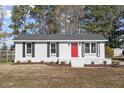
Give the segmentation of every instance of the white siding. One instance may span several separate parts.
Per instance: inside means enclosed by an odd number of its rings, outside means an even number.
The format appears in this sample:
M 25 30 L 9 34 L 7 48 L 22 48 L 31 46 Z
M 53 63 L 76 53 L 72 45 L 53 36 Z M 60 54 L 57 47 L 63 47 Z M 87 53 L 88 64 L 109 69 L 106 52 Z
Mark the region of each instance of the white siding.
M 105 44 L 104 43 L 100 43 L 100 58 L 105 58 Z
M 36 42 L 35 47 L 35 57 L 37 57 L 39 59 L 46 58 L 47 56 L 47 43 L 41 43 L 37 44 Z
M 76 62 L 75 60 L 77 60 L 77 63 L 75 64 L 79 66 L 79 65 L 80 63 L 82 67 L 84 63 L 85 64 L 91 64 L 91 61 L 93 61 L 97 64 L 102 64 L 103 62 L 103 61 L 107 60 L 109 65 L 111 62 L 111 60 L 109 59 L 105 59 L 105 50 L 104 43 L 100 43 L 100 57 L 97 57 L 96 53 L 95 55 L 89 54 L 91 55 L 85 55 L 83 58 L 81 54 L 82 52 L 81 48 L 82 46 L 81 42 L 80 45 L 78 42 L 78 57 L 74 58 L 71 57 L 71 43 L 66 43 L 66 42 L 64 43 L 59 43 L 59 57 L 47 57 L 47 43 L 36 43 L 35 46 L 35 57 L 33 58 L 30 56 L 26 56 L 26 54 L 24 59 L 22 56 L 22 44 L 16 44 L 15 47 L 15 63 L 16 61 L 27 62 L 27 60 L 31 60 L 33 62 L 38 62 L 42 61 L 47 62 L 54 61 L 56 62 L 57 60 L 62 61 L 66 61 L 68 64 L 71 60 L 73 64 L 74 63 Z M 77 64 L 78 62 L 79 64 Z M 80 61 L 81 60 L 83 61 Z
M 71 43 L 60 43 L 59 46 L 59 54 L 60 52 L 59 57 L 61 58 L 65 58 L 63 59 L 67 58 L 71 58 Z
M 22 61 L 19 59 L 22 59 L 22 43 L 18 43 L 18 45 L 16 42 L 15 47 L 15 60 L 17 60 Z

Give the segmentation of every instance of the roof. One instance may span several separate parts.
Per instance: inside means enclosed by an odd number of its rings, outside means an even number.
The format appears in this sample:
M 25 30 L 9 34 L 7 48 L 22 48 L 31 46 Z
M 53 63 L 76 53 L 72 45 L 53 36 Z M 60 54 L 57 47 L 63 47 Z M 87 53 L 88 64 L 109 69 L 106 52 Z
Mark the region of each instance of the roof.
M 86 33 L 82 33 L 84 34 L 76 34 L 78 35 L 70 34 L 21 34 L 14 38 L 14 40 L 18 41 L 19 40 L 106 40 L 102 35 L 96 34 Z

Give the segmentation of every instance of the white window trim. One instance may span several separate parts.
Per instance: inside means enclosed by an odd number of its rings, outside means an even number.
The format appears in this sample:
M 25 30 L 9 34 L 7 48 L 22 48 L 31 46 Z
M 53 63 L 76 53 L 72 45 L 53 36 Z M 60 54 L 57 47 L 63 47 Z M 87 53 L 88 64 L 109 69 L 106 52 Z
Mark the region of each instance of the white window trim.
M 97 52 L 97 43 L 93 42 L 91 43 L 90 44 L 90 53 L 92 54 L 96 54 Z M 91 44 L 94 43 L 95 43 L 96 48 L 96 52 L 94 53 L 92 53 L 92 49 Z
M 90 55 L 94 54 L 93 55 L 97 53 L 97 44 L 96 42 L 90 42 L 90 43 L 88 42 L 86 42 L 84 43 L 84 47 L 85 45 L 87 43 L 89 43 L 89 44 L 90 52 L 88 53 L 85 52 L 85 48 L 84 49 L 84 53 L 86 54 L 90 54 Z M 96 44 L 96 53 L 92 53 L 91 52 L 92 47 L 91 49 L 91 43 L 96 43 L 94 44 Z
M 26 43 L 25 46 L 25 53 L 27 56 L 31 56 L 32 54 L 32 42 L 31 44 L 30 42 L 31 45 L 31 53 L 27 53 L 27 44 L 28 44 L 30 43 L 28 43 Z
M 57 49 L 57 45 L 56 42 L 52 42 L 54 43 L 50 43 L 50 56 L 56 56 Z M 55 53 L 51 53 L 51 44 L 55 43 L 53 44 L 55 44 Z

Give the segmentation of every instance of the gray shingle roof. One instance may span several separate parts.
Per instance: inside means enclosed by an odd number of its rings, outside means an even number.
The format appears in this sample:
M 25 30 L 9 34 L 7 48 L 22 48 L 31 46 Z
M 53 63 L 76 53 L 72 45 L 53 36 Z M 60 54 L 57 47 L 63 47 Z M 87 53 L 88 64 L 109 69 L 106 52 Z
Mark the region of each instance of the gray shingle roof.
M 26 34 L 25 35 L 23 34 L 19 35 L 13 39 L 16 40 L 105 40 L 105 39 L 102 35 L 96 34 L 82 33 L 84 34 L 73 35 L 75 34 Z

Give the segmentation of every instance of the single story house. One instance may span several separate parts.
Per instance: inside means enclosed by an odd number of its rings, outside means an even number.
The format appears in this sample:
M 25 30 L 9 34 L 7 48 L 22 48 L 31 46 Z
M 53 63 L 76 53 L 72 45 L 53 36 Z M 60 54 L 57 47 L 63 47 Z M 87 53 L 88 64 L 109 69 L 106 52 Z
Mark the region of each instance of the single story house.
M 18 35 L 15 39 L 14 37 L 15 49 L 15 62 L 19 61 L 22 62 L 26 62 L 29 60 L 31 60 L 31 62 L 42 62 L 40 61 L 48 62 L 55 61 L 53 62 L 59 61 L 60 63 L 64 61 L 67 64 L 71 63 L 71 66 L 74 67 L 84 67 L 84 64 L 91 64 L 93 61 L 95 65 L 96 64 L 103 64 L 103 61 L 106 61 L 108 65 L 109 64 L 111 63 L 111 59 L 109 59 L 105 58 L 105 42 L 107 41 L 102 35 L 96 34 L 82 33 L 84 34 L 76 34 L 78 35 L 70 34 L 24 34 Z

